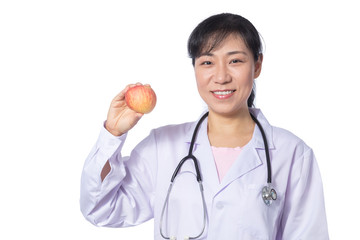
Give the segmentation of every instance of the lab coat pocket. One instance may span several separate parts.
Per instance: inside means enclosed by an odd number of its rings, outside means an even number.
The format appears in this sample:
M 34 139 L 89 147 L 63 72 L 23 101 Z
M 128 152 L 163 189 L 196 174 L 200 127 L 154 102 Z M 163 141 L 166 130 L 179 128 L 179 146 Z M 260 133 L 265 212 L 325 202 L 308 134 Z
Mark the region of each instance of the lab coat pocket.
M 282 191 L 278 189 L 275 187 L 273 187 L 277 194 L 277 199 L 273 201 L 270 205 L 266 205 L 263 199 L 262 195 L 262 191 L 263 189 L 266 185 L 266 183 L 262 184 L 256 183 L 251 183 L 249 184 L 244 184 L 240 189 L 240 193 L 242 197 L 243 195 L 243 200 L 242 202 L 248 211 L 249 210 L 250 210 L 254 212 L 269 212 L 269 214 L 275 214 L 279 211 L 281 210 L 283 195 Z
M 271 236 L 275 236 L 278 228 L 277 224 L 280 222 L 281 215 L 283 202 L 283 196 L 282 192 L 276 189 L 277 193 L 277 199 L 270 204 L 272 205 L 266 205 L 262 197 L 262 189 L 267 184 L 261 184 L 256 183 L 252 184 L 243 184 L 240 190 L 240 193 L 242 197 L 241 205 L 241 217 L 238 222 L 239 230 L 239 235 L 243 237 L 238 239 L 272 239 Z

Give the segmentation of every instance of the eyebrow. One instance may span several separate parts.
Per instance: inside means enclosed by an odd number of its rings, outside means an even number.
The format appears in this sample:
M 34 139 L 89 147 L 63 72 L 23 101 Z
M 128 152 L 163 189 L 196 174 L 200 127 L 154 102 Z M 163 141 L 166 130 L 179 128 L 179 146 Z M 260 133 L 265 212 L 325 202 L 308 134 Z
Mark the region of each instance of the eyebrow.
M 231 51 L 229 52 L 225 55 L 231 56 L 229 55 L 242 54 L 246 56 L 248 55 L 246 52 L 242 51 Z M 214 54 L 210 52 L 206 52 L 201 54 L 200 53 L 199 57 L 206 56 L 214 56 Z
M 230 51 L 232 52 L 228 52 L 227 55 L 241 54 L 246 55 L 247 55 L 247 53 L 243 51 Z

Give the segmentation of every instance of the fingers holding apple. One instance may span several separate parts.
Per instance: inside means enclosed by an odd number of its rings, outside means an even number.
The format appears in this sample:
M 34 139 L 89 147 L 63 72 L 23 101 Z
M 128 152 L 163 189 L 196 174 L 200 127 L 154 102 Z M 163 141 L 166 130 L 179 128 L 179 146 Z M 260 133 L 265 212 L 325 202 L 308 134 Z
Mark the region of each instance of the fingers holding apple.
M 119 136 L 129 131 L 133 127 L 134 127 L 144 114 L 152 111 L 156 104 L 156 96 L 154 92 L 149 85 L 143 85 L 140 83 L 135 84 L 131 84 L 127 86 L 112 100 L 108 114 L 106 123 L 105 128 L 111 133 L 116 136 Z

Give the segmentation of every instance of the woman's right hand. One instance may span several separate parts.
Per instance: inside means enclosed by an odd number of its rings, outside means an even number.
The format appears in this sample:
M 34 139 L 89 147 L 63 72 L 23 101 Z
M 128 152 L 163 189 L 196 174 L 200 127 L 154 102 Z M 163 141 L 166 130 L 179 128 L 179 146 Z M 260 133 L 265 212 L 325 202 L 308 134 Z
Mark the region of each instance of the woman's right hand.
M 129 108 L 126 103 L 125 99 L 125 95 L 129 88 L 142 84 L 138 83 L 136 84 L 131 84 L 129 85 L 117 95 L 115 97 L 112 101 L 109 109 L 106 122 L 105 127 L 109 132 L 115 136 L 120 136 L 127 132 L 136 125 L 136 123 L 140 120 L 143 115 L 142 113 L 138 113 Z

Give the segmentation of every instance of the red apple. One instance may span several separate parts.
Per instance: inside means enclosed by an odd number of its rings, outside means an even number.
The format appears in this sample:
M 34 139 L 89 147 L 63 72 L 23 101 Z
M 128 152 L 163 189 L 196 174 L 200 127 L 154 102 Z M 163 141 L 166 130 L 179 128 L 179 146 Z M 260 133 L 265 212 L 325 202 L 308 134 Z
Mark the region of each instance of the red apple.
M 154 108 L 156 104 L 156 95 L 152 88 L 150 86 L 146 85 L 136 85 L 128 90 L 125 95 L 125 100 L 128 107 L 135 111 L 139 113 L 150 113 Z

